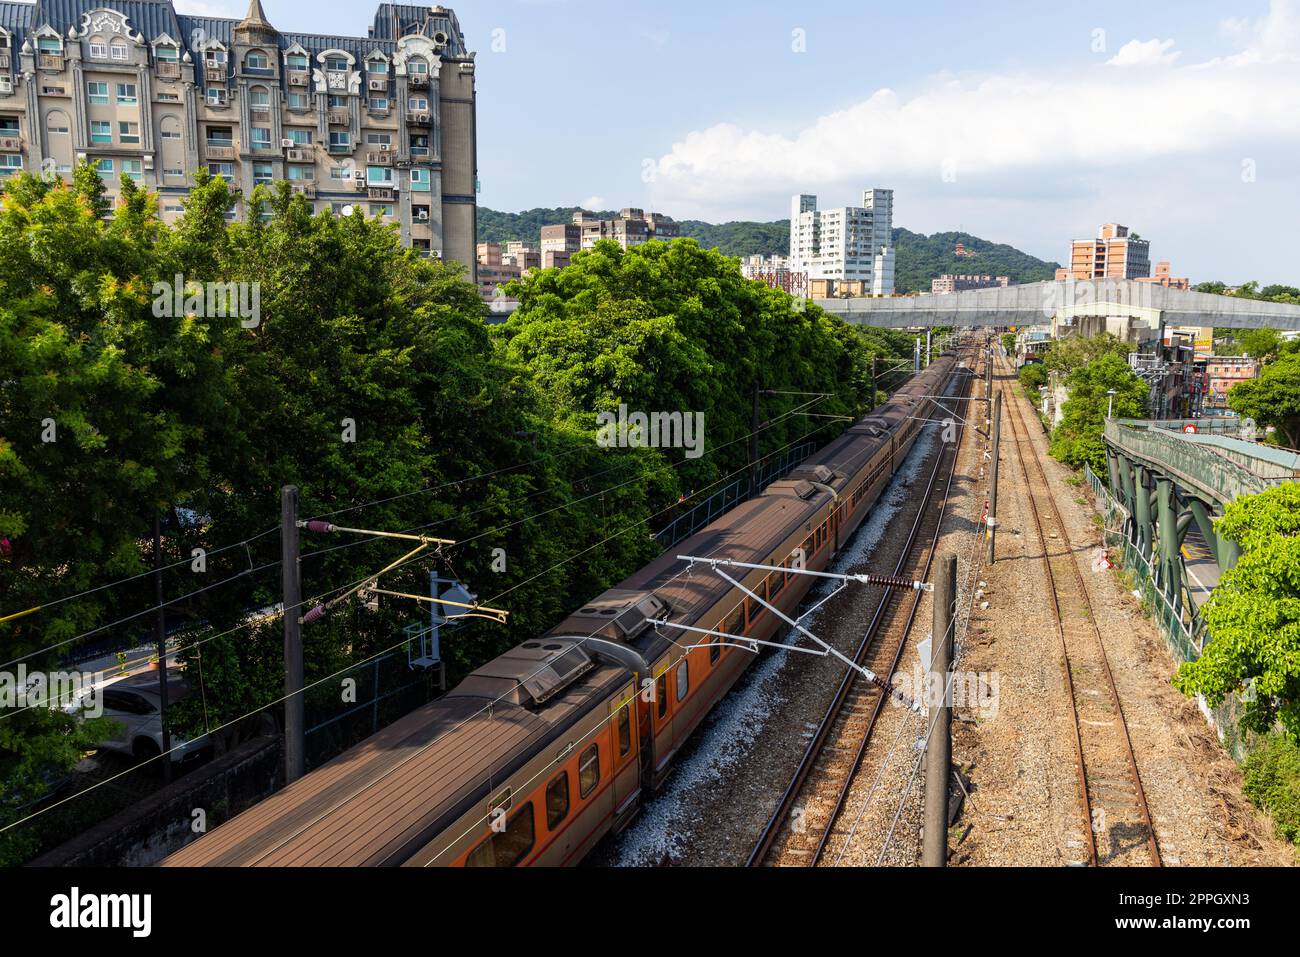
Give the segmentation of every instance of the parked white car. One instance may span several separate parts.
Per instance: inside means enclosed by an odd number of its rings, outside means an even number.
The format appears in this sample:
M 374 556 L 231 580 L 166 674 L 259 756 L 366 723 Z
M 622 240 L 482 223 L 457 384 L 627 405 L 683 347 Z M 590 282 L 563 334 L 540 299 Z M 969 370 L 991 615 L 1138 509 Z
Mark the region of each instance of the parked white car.
M 142 760 L 153 758 L 162 753 L 163 743 L 158 676 L 156 672 L 147 672 L 104 685 L 98 692 L 102 699 L 103 715 L 118 724 L 113 736 L 99 744 L 100 748 L 130 755 Z M 171 741 L 171 760 L 175 763 L 195 759 L 210 742 L 207 734 L 192 740 L 173 734 Z M 168 669 L 168 700 L 170 706 L 191 694 L 191 687 L 178 669 Z

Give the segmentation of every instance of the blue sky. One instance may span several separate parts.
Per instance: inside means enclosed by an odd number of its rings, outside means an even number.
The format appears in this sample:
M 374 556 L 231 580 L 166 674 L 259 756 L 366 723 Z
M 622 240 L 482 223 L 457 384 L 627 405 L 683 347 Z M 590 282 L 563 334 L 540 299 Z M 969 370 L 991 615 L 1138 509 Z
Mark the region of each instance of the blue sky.
M 480 202 L 497 210 L 580 204 L 603 207 L 644 206 L 679 218 L 772 220 L 787 216 L 790 193 L 815 192 L 825 206 L 855 204 L 866 185 L 895 188 L 895 224 L 926 232 L 960 229 L 1061 261 L 1071 239 L 1091 236 L 1102 221 L 1123 221 L 1152 242 L 1152 258 L 1172 260 L 1174 273 L 1200 280 L 1300 282 L 1300 269 L 1290 251 L 1300 205 L 1300 0 L 1098 0 L 1088 5 L 1030 2 L 985 3 L 720 0 L 463 0 L 452 5 L 478 58 Z M 283 29 L 364 34 L 374 6 L 336 0 L 263 0 L 269 19 Z M 240 15 L 242 0 L 178 0 L 179 9 Z

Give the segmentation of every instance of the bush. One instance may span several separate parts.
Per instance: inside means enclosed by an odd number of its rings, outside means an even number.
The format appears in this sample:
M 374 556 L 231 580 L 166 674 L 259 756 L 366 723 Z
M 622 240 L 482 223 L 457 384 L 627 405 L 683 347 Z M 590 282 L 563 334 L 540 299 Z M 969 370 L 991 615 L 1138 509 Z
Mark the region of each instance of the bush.
M 1268 736 L 1263 744 L 1246 758 L 1243 767 L 1245 777 L 1244 791 L 1253 803 L 1273 816 L 1279 835 L 1300 847 L 1300 747 L 1279 733 Z
M 1047 384 L 1048 380 L 1048 372 L 1041 363 L 1035 362 L 1027 364 L 1021 368 L 1018 375 L 1019 381 L 1032 400 L 1037 401 L 1039 388 Z

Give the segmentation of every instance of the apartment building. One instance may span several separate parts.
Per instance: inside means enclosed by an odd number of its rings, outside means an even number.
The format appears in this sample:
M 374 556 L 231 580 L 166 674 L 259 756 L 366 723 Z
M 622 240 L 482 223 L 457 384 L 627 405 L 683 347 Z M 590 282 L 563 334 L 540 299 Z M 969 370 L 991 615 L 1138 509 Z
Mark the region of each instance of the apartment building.
M 775 254 L 770 256 L 752 255 L 741 259 L 741 271 L 744 278 L 762 282 L 770 288 L 782 290 L 792 295 L 806 299 L 809 295 L 809 281 L 806 273 L 791 270 L 790 257 Z
M 1138 277 L 1137 282 L 1146 282 L 1160 285 L 1170 288 L 1186 290 L 1190 289 L 1190 280 L 1185 277 L 1172 277 L 1170 261 L 1160 261 L 1156 264 L 1154 274 L 1149 277 Z
M 1126 226 L 1114 223 L 1101 225 L 1097 239 L 1074 240 L 1072 244 L 1068 278 L 1081 280 L 1096 279 L 1134 279 L 1150 277 L 1149 241 L 1140 238 Z
M 1248 356 L 1218 356 L 1213 355 L 1205 357 L 1208 386 L 1204 404 L 1206 408 L 1227 409 L 1227 394 L 1231 388 L 1241 382 L 1256 378 L 1260 370 L 1259 360 Z
M 944 294 L 973 289 L 1007 287 L 1012 284 L 1009 276 L 970 275 L 959 275 L 945 274 L 932 280 L 932 294 Z
M 839 287 L 860 283 L 865 295 L 892 295 L 894 290 L 894 248 L 892 242 L 892 220 L 893 190 L 869 189 L 863 192 L 863 206 L 819 210 L 816 195 L 802 194 L 792 197 L 790 235 L 790 267 L 792 271 L 806 273 L 810 281 L 827 280 Z
M 581 209 L 573 214 L 573 226 L 577 229 L 578 249 L 591 249 L 598 241 L 609 239 L 617 242 L 624 249 L 643 244 L 651 240 L 670 241 L 680 235 L 678 224 L 669 217 L 659 213 L 646 214 L 641 208 L 624 208 L 614 219 L 604 220 Z M 561 227 L 550 226 L 542 228 L 543 249 L 547 249 L 545 242 L 548 236 L 553 244 L 558 243 L 561 235 L 558 231 Z M 563 236 L 567 243 L 571 234 L 566 230 Z M 565 246 L 562 251 L 576 251 Z M 552 249 L 560 248 L 552 244 Z
M 21 169 L 67 177 L 78 160 L 93 162 L 113 196 L 122 173 L 159 195 L 162 218 L 174 221 L 200 167 L 220 176 L 247 195 L 256 185 L 286 180 L 319 211 L 349 212 L 356 208 L 398 225 L 403 243 L 464 264 L 474 280 L 476 228 L 476 116 L 475 63 L 453 11 L 443 7 L 380 3 L 365 37 L 325 36 L 309 32 L 282 32 L 269 21 L 260 0 L 252 0 L 243 19 L 178 14 L 170 0 L 38 0 L 34 3 L 0 2 L 0 177 Z M 246 215 L 242 201 L 233 215 Z

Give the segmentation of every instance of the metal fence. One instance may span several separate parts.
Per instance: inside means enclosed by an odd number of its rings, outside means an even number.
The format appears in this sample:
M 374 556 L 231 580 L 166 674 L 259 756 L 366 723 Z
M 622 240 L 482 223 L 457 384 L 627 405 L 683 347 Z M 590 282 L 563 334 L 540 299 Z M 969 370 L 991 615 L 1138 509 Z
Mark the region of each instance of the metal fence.
M 674 518 L 672 522 L 655 535 L 656 542 L 664 549 L 670 548 L 706 526 L 729 509 L 748 498 L 749 480 L 747 476 L 729 484 L 689 510 Z M 787 473 L 810 455 L 816 449 L 816 444 L 810 442 L 797 446 L 761 468 L 757 485 L 760 490 Z
M 1151 563 L 1129 539 L 1127 532 L 1128 512 L 1111 494 L 1099 477 L 1085 463 L 1085 476 L 1096 497 L 1097 509 L 1104 522 L 1103 540 L 1108 552 L 1120 558 L 1124 567 L 1134 576 L 1136 592 L 1147 615 L 1153 619 L 1178 662 L 1189 662 L 1199 658 L 1208 639 L 1203 622 L 1197 615 L 1188 620 L 1169 602 L 1158 580 L 1158 573 Z M 1247 743 L 1239 727 L 1240 705 L 1235 697 L 1230 697 L 1213 709 L 1198 695 L 1197 703 L 1207 720 L 1217 732 L 1224 747 L 1239 761 L 1246 755 Z

